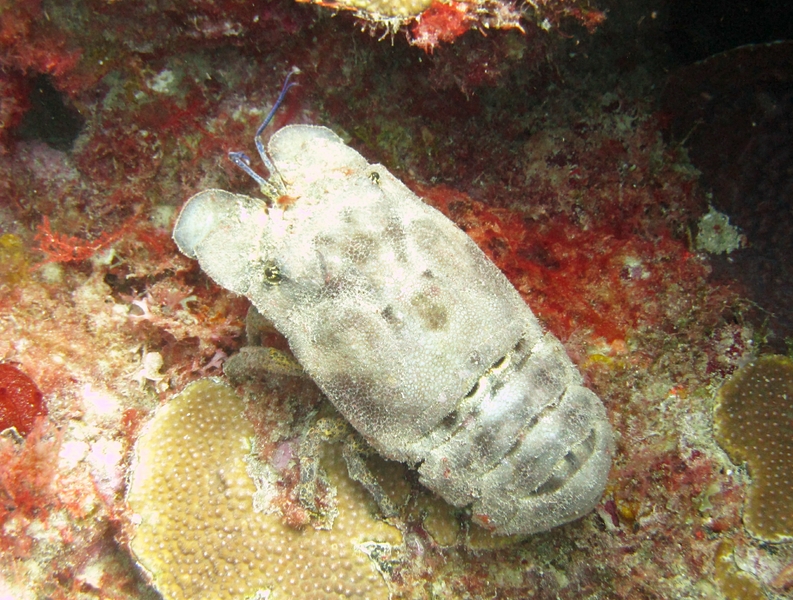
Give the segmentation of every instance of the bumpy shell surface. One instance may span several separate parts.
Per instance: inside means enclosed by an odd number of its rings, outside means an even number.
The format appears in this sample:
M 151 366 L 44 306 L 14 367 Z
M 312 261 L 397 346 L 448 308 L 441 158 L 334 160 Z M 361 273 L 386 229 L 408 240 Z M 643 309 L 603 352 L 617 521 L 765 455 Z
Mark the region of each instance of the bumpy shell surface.
M 570 521 L 590 511 L 602 493 L 610 466 L 612 438 L 604 407 L 595 394 L 582 385 L 582 378 L 557 338 L 545 332 L 513 286 L 463 231 L 420 199 L 381 165 L 373 165 L 326 127 L 298 125 L 281 128 L 271 138 L 267 150 L 293 201 L 284 209 L 253 198 L 210 188 L 189 199 L 177 222 L 173 236 L 182 252 L 198 260 L 204 271 L 220 285 L 247 298 L 285 335 L 296 358 L 351 424 L 384 456 L 417 466 L 422 483 L 456 506 L 470 506 L 475 520 L 497 534 L 534 533 Z

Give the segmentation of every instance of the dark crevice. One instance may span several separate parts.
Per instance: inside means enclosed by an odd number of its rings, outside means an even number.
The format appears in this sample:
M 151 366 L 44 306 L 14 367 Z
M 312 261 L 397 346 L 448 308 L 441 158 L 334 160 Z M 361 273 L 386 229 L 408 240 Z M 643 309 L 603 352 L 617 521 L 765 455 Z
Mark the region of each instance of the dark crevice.
M 25 114 L 15 132 L 16 137 L 22 140 L 40 140 L 55 149 L 63 151 L 70 151 L 84 124 L 84 120 L 77 110 L 68 103 L 68 99 L 54 87 L 49 76 L 45 75 L 38 75 L 31 80 L 29 100 L 30 107 Z

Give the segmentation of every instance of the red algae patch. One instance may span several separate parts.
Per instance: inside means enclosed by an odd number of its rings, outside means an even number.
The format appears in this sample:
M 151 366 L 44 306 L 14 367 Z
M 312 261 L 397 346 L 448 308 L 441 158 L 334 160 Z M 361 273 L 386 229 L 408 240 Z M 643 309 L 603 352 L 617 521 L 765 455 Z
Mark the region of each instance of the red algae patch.
M 793 360 L 777 355 L 761 357 L 738 370 L 720 389 L 715 409 L 714 421 L 717 440 L 735 462 L 746 462 L 753 481 L 749 489 L 743 516 L 744 525 L 751 535 L 770 542 L 779 542 L 793 539 L 793 505 L 790 500 L 793 495 Z
M 47 411 L 42 400 L 42 394 L 32 379 L 11 364 L 0 364 L 0 432 L 13 427 L 23 437 L 28 435 L 33 427 L 36 417 L 46 415 Z

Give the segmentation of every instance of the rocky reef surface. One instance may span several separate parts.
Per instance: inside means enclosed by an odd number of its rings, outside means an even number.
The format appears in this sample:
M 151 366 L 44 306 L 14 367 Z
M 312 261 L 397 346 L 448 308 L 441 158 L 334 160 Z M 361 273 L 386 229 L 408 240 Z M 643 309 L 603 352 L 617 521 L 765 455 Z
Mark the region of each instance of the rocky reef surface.
M 741 420 L 740 406 L 775 403 L 756 430 L 743 432 L 740 452 L 714 426 L 714 412 L 743 381 L 723 384 L 761 355 L 789 353 L 791 334 L 789 241 L 791 100 L 790 43 L 733 47 L 762 40 L 732 36 L 732 46 L 708 46 L 731 16 L 701 5 L 703 19 L 645 2 L 440 2 L 407 4 L 204 1 L 140 2 L 16 0 L 0 8 L 0 455 L 0 599 L 64 599 L 247 598 L 298 594 L 302 597 L 649 599 L 793 598 L 790 483 L 773 475 L 790 472 L 791 395 L 753 384 L 730 414 Z M 170 236 L 179 207 L 200 189 L 218 188 L 256 197 L 258 185 L 226 157 L 231 150 L 254 154 L 253 134 L 273 104 L 285 76 L 295 65 L 302 71 L 271 126 L 314 124 L 329 127 L 370 162 L 382 165 L 465 231 L 506 275 L 546 329 L 559 338 L 591 389 L 603 400 L 615 437 L 615 454 L 605 493 L 592 514 L 532 537 L 493 536 L 422 487 L 411 470 L 368 452 L 363 460 L 398 511 L 398 526 L 386 521 L 372 496 L 348 476 L 339 447 L 327 441 L 318 458 L 317 514 L 299 500 L 303 436 L 335 411 L 290 358 L 286 341 L 266 324 L 246 327 L 248 301 L 217 286 L 177 249 Z M 170 420 L 159 452 L 172 457 L 143 484 L 131 473 L 145 463 L 145 437 L 191 398 L 198 386 L 219 386 L 224 404 Z M 209 510 L 221 495 L 233 509 L 205 530 L 191 516 Z M 155 513 L 161 530 L 143 532 L 141 516 Z M 178 425 L 204 439 L 193 447 L 179 438 Z M 770 504 L 759 498 L 758 480 L 772 494 Z M 153 562 L 145 548 L 168 544 Z M 780 22 L 766 15 L 753 15 L 754 23 Z M 171 512 L 155 507 L 172 494 Z M 756 512 L 773 505 L 774 519 Z

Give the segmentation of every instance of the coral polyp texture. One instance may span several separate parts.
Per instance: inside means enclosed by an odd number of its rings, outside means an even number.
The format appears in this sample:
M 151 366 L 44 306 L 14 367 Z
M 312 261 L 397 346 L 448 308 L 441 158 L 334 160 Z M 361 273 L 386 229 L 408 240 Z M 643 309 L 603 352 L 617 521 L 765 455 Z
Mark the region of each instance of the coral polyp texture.
M 793 540 L 793 418 L 793 360 L 779 355 L 761 357 L 738 370 L 720 389 L 715 412 L 715 427 L 717 439 L 735 462 L 746 462 L 753 481 L 749 489 L 743 516 L 745 527 L 753 536 L 772 542 Z
M 714 579 L 722 593 L 729 599 L 746 600 L 763 600 L 767 598 L 760 584 L 756 578 L 737 568 L 733 554 L 735 547 L 731 541 L 725 540 L 720 543 L 716 554 Z
M 283 523 L 279 514 L 254 511 L 254 495 L 257 489 L 247 467 L 255 430 L 243 414 L 246 404 L 229 387 L 211 380 L 202 380 L 192 384 L 156 413 L 137 443 L 132 479 L 126 500 L 132 512 L 129 547 L 165 600 L 244 599 L 259 593 L 272 598 L 294 597 L 323 599 L 346 598 L 389 598 L 388 586 L 359 544 L 370 542 L 393 545 L 402 542 L 399 532 L 370 516 L 363 491 L 348 481 L 340 481 L 337 490 L 338 514 L 330 531 L 306 527 L 300 531 Z

